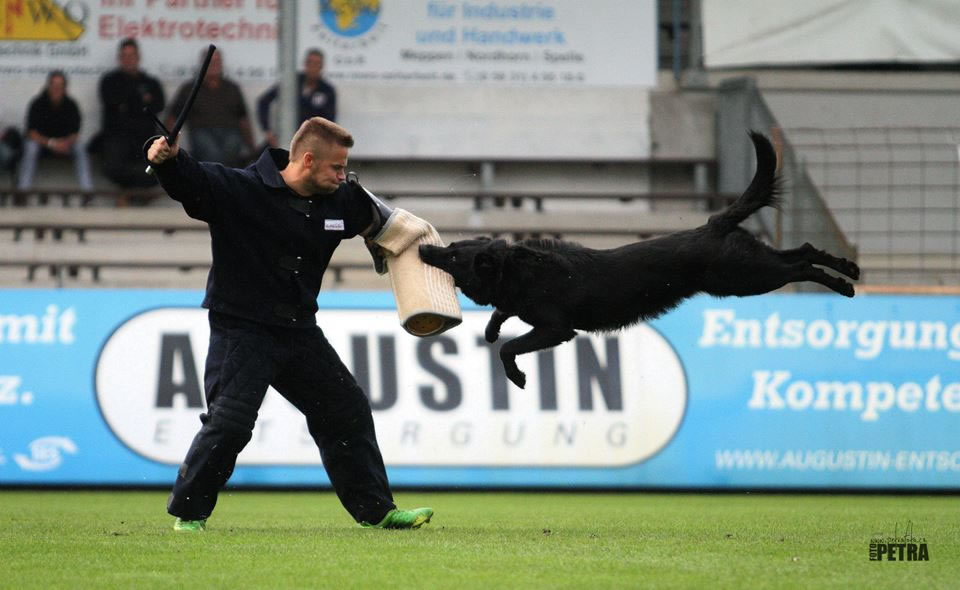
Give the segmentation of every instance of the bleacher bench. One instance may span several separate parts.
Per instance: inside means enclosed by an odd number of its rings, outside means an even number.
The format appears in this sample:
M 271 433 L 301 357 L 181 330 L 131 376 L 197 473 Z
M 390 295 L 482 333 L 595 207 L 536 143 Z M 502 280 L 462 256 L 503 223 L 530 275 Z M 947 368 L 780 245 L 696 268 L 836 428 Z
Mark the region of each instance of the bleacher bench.
M 94 282 L 98 280 L 101 268 L 128 268 L 207 269 L 210 265 L 209 244 L 200 232 L 207 232 L 206 224 L 188 217 L 180 207 L 69 207 L 64 196 L 64 207 L 32 205 L 0 208 L 0 231 L 10 231 L 13 239 L 0 247 L 0 266 L 27 268 L 27 280 L 32 280 L 38 269 L 48 267 L 54 277 L 62 277 L 65 271 L 75 275 L 80 268 L 91 269 Z M 491 207 L 471 208 L 443 206 L 452 199 L 498 196 L 492 193 L 467 193 L 452 195 L 394 191 L 389 197 L 439 197 L 428 207 L 417 206 L 411 212 L 433 223 L 445 242 L 482 235 L 504 236 L 513 239 L 532 236 L 571 239 L 596 247 L 608 247 L 698 226 L 706 222 L 708 213 L 690 210 L 645 212 L 634 209 L 612 210 L 597 209 L 538 211 Z M 329 267 L 338 282 L 346 269 L 372 269 L 372 262 L 361 240 L 348 240 L 339 247 Z M 679 193 L 654 197 L 707 201 L 729 201 L 730 195 L 702 195 Z M 116 241 L 115 234 L 129 232 L 137 238 Z M 64 232 L 77 232 L 78 240 L 61 240 Z M 180 231 L 195 234 L 196 239 L 177 240 Z M 76 191 L 64 191 L 64 195 L 87 195 Z M 520 196 L 537 198 L 545 195 L 531 193 Z M 626 195 L 610 195 L 611 198 L 625 199 Z M 646 194 L 634 194 L 634 198 L 648 198 Z M 403 207 L 403 203 L 393 200 L 392 205 Z M 48 233 L 53 235 L 53 240 L 46 240 Z
M 473 235 L 479 233 L 508 234 L 544 234 L 560 236 L 571 234 L 617 235 L 647 237 L 695 227 L 705 222 L 708 215 L 697 212 L 616 212 L 566 211 L 546 213 L 500 210 L 455 210 L 431 209 L 412 212 L 431 222 L 440 232 Z M 188 217 L 180 208 L 71 208 L 26 207 L 5 209 L 0 216 L 0 229 L 14 230 L 16 239 L 24 230 L 131 231 L 153 230 L 165 232 L 206 230 L 206 224 Z

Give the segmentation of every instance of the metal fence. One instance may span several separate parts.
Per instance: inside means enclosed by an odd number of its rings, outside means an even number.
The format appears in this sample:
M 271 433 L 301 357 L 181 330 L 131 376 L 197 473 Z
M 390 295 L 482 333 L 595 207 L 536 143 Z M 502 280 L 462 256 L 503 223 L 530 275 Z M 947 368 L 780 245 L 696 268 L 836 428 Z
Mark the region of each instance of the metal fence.
M 788 194 L 781 209 L 776 216 L 776 243 L 781 247 L 794 247 L 808 242 L 835 255 L 852 260 L 858 260 L 860 254 L 839 225 L 816 184 L 799 158 L 795 146 L 782 137 L 777 139 L 781 144 L 781 173 Z M 816 290 L 822 290 L 818 285 Z
M 960 207 L 957 202 L 960 184 L 960 127 L 886 127 L 818 128 L 787 128 L 786 134 L 800 155 L 799 165 L 806 169 L 833 212 L 841 229 L 859 249 L 866 282 L 875 283 L 960 286 Z
M 770 235 L 775 246 L 782 248 L 793 248 L 808 242 L 835 255 L 858 261 L 858 250 L 848 240 L 823 197 L 819 186 L 810 175 L 793 141 L 791 133 L 783 133 L 777 120 L 750 78 L 738 78 L 721 83 L 717 96 L 718 190 L 728 192 L 740 192 L 747 186 L 754 173 L 755 161 L 745 130 L 752 129 L 770 135 L 778 148 L 785 196 L 783 207 L 778 211 L 767 209 L 752 218 L 761 225 L 761 233 Z M 795 290 L 823 291 L 827 288 L 813 283 L 797 283 Z

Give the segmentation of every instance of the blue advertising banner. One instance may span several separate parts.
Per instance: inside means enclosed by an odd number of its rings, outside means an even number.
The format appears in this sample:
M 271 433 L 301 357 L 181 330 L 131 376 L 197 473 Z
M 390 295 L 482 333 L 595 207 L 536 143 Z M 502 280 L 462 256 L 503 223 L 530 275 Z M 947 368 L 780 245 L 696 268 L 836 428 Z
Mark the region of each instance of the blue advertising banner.
M 464 324 L 440 336 L 418 340 L 401 329 L 390 292 L 323 292 L 317 321 L 370 397 L 380 443 L 393 485 L 452 487 L 889 488 L 960 489 L 960 447 L 954 434 L 960 422 L 960 299 L 954 297 L 773 295 L 743 299 L 696 298 L 656 321 L 611 334 L 583 335 L 554 349 L 518 358 L 528 384 L 522 391 L 507 381 L 494 346 L 483 341 L 483 329 L 490 312 L 463 300 Z M 170 485 L 204 410 L 202 376 L 209 330 L 200 292 L 159 290 L 0 290 L 0 485 Z M 241 455 L 231 483 L 242 485 L 325 485 L 329 483 L 302 416 L 273 390 L 264 401 L 253 439 Z M 501 341 L 526 330 L 515 318 L 503 326 Z

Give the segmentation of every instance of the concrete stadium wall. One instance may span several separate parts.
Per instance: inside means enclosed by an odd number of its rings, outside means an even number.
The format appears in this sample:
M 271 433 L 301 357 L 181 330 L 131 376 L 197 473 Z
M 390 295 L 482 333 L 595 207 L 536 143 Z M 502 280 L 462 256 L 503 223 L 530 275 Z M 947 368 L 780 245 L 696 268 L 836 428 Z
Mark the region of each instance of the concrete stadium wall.
M 905 72 L 755 72 L 746 73 L 755 76 L 759 88 L 785 127 L 813 126 L 820 127 L 936 126 L 953 124 L 960 119 L 960 80 L 955 73 Z
M 477 158 L 639 160 L 650 156 L 649 91 L 632 88 L 594 88 L 557 90 L 542 88 L 509 88 L 373 86 L 342 84 L 339 88 L 339 121 L 351 130 L 358 139 L 353 155 L 362 158 L 408 158 L 473 159 Z M 0 124 L 23 127 L 28 102 L 41 91 L 44 81 L 39 79 L 7 80 L 4 84 L 5 99 L 0 107 Z M 99 128 L 101 117 L 96 81 L 70 80 L 68 91 L 79 103 L 83 114 L 82 138 L 87 141 Z M 255 100 L 267 85 L 257 83 L 243 87 L 251 115 L 255 112 Z M 164 81 L 168 102 L 181 82 Z

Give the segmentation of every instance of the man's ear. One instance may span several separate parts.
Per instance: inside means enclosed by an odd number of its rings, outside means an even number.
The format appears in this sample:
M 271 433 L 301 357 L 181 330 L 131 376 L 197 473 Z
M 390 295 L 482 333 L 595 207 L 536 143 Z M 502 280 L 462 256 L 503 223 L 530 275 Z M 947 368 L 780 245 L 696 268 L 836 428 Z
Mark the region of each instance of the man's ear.
M 301 162 L 304 169 L 311 169 L 312 165 L 315 160 L 313 153 L 307 149 L 301 157 Z
M 503 253 L 488 249 L 478 253 L 475 257 L 474 262 L 474 272 L 482 281 L 486 282 L 499 283 L 501 278 L 503 259 Z

